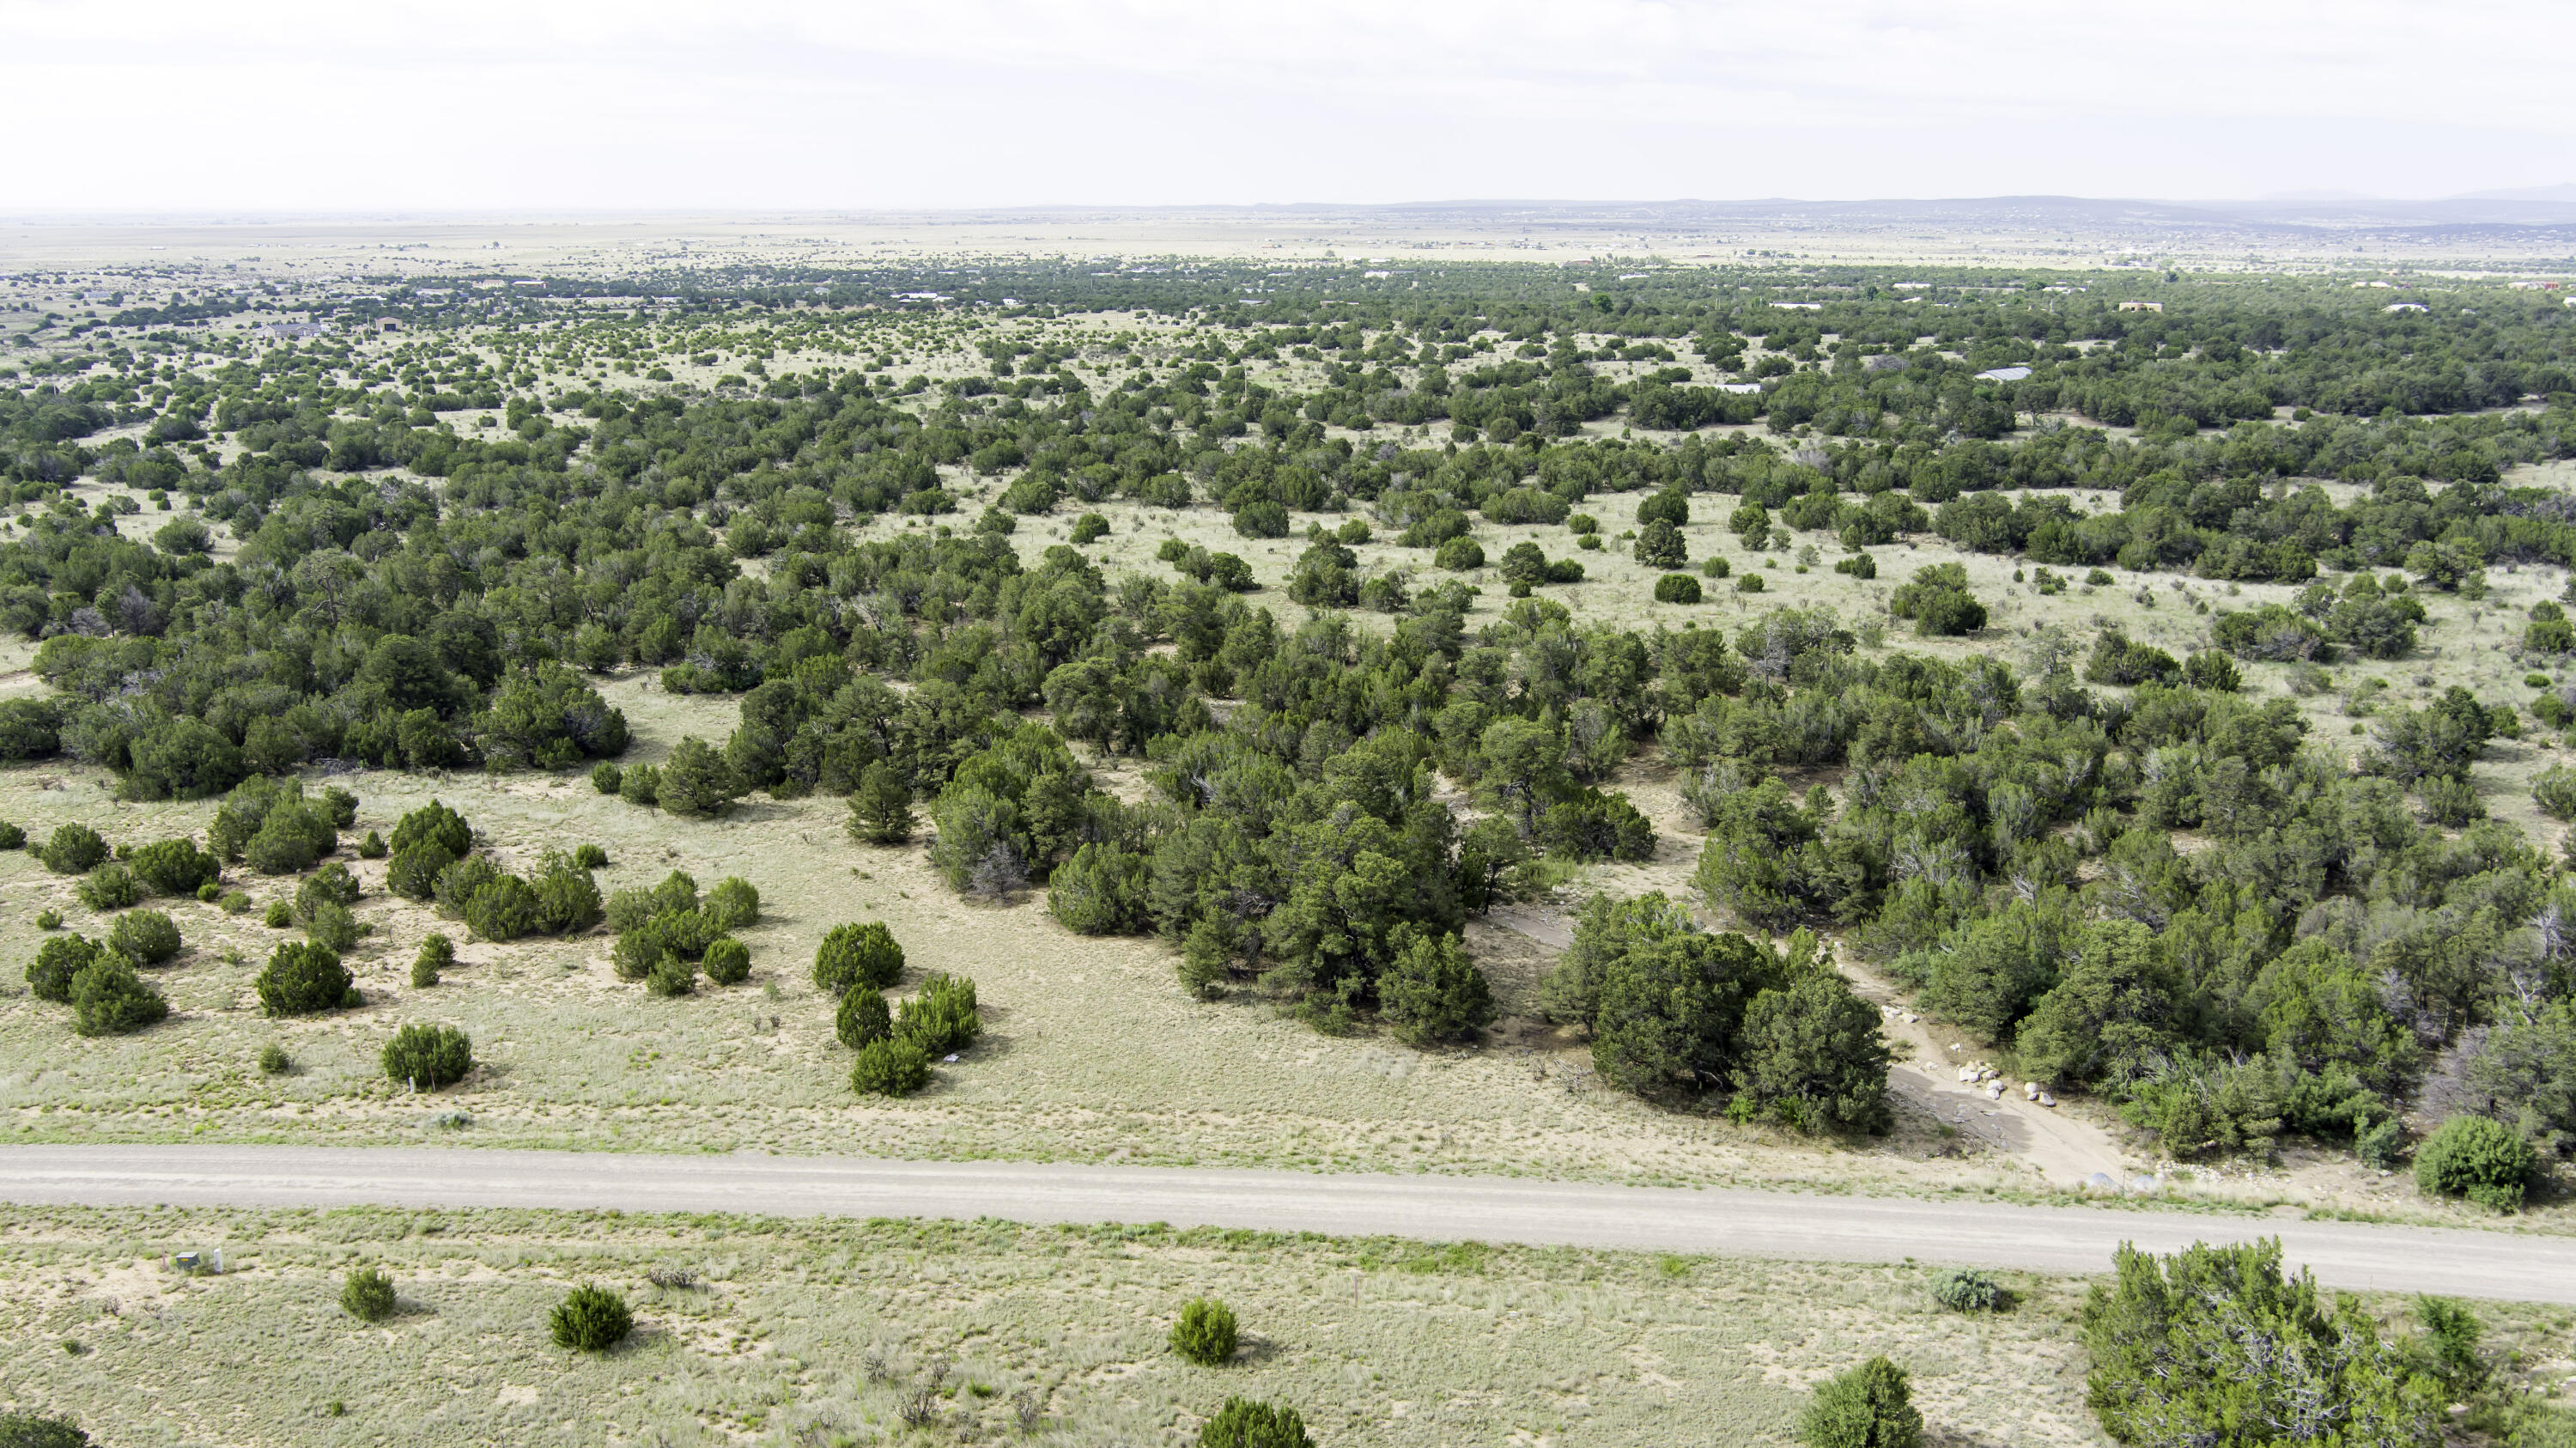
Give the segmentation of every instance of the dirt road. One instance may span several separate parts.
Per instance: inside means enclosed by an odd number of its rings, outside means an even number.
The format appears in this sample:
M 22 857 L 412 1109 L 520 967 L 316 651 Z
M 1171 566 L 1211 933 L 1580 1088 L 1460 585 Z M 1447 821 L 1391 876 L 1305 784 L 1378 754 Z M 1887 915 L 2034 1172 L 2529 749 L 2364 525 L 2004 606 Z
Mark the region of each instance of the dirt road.
M 1712 1190 L 1629 1188 L 1507 1179 L 1196 1170 L 983 1162 L 899 1162 L 847 1158 L 174 1145 L 168 1146 L 0 1146 L 0 1199 L 28 1204 L 487 1207 L 716 1212 L 787 1216 L 996 1217 L 1029 1222 L 1151 1222 L 1818 1260 L 1891 1261 L 1902 1258 L 2067 1273 L 2104 1271 L 2120 1241 L 2168 1252 L 2188 1244 L 2280 1236 L 2287 1256 L 2333 1286 L 2576 1304 L 2576 1240 L 2486 1232 L 2164 1212 Z

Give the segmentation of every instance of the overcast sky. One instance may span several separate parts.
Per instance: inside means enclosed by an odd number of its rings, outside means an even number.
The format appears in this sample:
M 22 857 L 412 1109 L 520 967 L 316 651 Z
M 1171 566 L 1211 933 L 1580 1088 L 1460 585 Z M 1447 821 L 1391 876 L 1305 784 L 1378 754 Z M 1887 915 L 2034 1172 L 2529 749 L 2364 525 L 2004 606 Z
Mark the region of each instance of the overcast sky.
M 2544 3 L 2255 0 L 1672 3 L 1413 0 L 945 0 L 915 5 L 442 0 L 438 3 L 0 2 L 0 86 L 17 140 L 0 172 L 0 210 L 624 210 L 1402 201 L 1465 198 L 1927 197 L 2046 192 L 2097 196 L 2236 197 L 2313 189 L 2423 197 L 2576 180 L 2576 111 L 2567 80 L 2570 14 Z

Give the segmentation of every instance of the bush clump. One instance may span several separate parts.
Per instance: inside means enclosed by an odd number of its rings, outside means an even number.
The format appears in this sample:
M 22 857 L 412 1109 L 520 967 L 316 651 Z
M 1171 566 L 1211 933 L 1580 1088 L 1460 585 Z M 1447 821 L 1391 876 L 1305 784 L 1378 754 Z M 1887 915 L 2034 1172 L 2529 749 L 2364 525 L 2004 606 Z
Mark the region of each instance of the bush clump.
M 16 1412 L 0 1412 L 0 1448 L 87 1448 L 93 1440 L 70 1419 L 56 1416 Z
M 904 1096 L 920 1089 L 929 1079 L 929 1057 L 920 1045 L 910 1040 L 889 1036 L 860 1048 L 852 1069 L 851 1080 L 853 1090 L 862 1095 Z
M 196 895 L 204 886 L 214 883 L 219 873 L 219 861 L 186 839 L 167 839 L 139 847 L 126 863 L 137 879 L 156 894 L 174 896 Z
M 262 1074 L 272 1076 L 284 1074 L 292 1068 L 293 1063 L 288 1053 L 275 1041 L 263 1045 L 256 1058 L 256 1065 Z
M 747 979 L 750 972 L 750 952 L 743 943 L 729 936 L 721 936 L 708 944 L 701 964 L 711 983 L 722 985 L 738 984 Z
M 454 951 L 452 943 L 443 933 L 432 933 L 424 938 L 416 954 L 410 976 L 412 987 L 425 988 L 439 984 L 444 970 L 454 963 Z
M 1979 1270 L 1962 1268 L 1945 1272 L 1933 1279 L 1929 1289 L 1934 1301 L 1948 1310 L 1959 1312 L 1993 1311 L 2003 1306 L 2007 1299 L 2007 1291 L 1989 1275 Z
M 727 877 L 710 890 L 702 908 L 718 931 L 731 931 L 746 928 L 756 923 L 759 915 L 760 897 L 757 888 L 739 877 Z
M 159 911 L 137 910 L 119 916 L 108 937 L 107 944 L 140 964 L 156 965 L 175 957 L 183 947 L 181 932 L 168 914 Z
M 818 948 L 812 976 L 815 986 L 837 995 L 855 987 L 885 989 L 900 983 L 904 967 L 904 952 L 882 922 L 844 923 L 830 930 Z
M 1469 960 L 1455 936 L 1413 934 L 1379 980 L 1381 1014 L 1398 1038 L 1415 1047 L 1470 1040 L 1496 1018 L 1497 1010 L 1486 975 Z
M 549 1322 L 551 1337 L 557 1345 L 582 1351 L 603 1352 L 623 1341 L 632 1332 L 633 1316 L 621 1296 L 607 1289 L 587 1284 L 572 1290 L 551 1312 Z
M 51 872 L 67 875 L 84 875 L 108 858 L 111 852 L 106 842 L 96 831 L 85 825 L 69 823 L 57 827 L 36 851 L 36 857 Z
M 164 1019 L 169 1011 L 165 998 L 139 979 L 132 962 L 118 951 L 103 948 L 71 978 L 70 995 L 76 1033 L 85 1036 L 127 1034 Z
M 1913 1448 L 1922 1440 L 1921 1414 L 1911 1405 L 1909 1376 L 1885 1357 L 1875 1357 L 1819 1385 L 1800 1422 L 1800 1440 L 1810 1448 Z
M 288 941 L 276 946 L 254 985 L 265 1012 L 273 1017 L 312 1014 L 357 1004 L 353 978 L 335 951 L 317 943 Z
M 602 846 L 592 843 L 578 845 L 573 853 L 572 860 L 575 867 L 587 871 L 607 868 L 611 859 Z
M 451 859 L 461 859 L 473 851 L 473 834 L 470 824 L 457 812 L 433 798 L 428 804 L 406 813 L 397 824 L 390 842 L 391 850 L 398 855 L 407 848 L 430 846 L 443 850 Z
M 12 822 L 0 821 L 0 851 L 8 851 L 21 849 L 25 847 L 27 837 L 24 828 Z
M 979 1036 L 981 1025 L 975 986 L 971 979 L 935 972 L 926 977 L 917 996 L 903 1003 L 894 1022 L 894 1035 L 915 1042 L 928 1056 L 938 1057 L 964 1050 Z
M 1149 927 L 1148 901 L 1150 858 L 1109 843 L 1085 843 L 1049 877 L 1048 909 L 1061 923 L 1078 934 L 1095 936 L 1141 934 Z
M 434 1090 L 462 1079 L 472 1068 L 470 1037 L 453 1027 L 409 1024 L 401 1027 L 381 1052 L 381 1063 L 388 1078 L 420 1088 Z
M 1232 1359 L 1237 1348 L 1238 1326 L 1234 1313 L 1220 1301 L 1212 1298 L 1199 1298 L 1185 1303 L 1169 1335 L 1169 1342 L 1174 1352 L 1188 1361 L 1203 1366 L 1222 1366 Z
M 363 1322 L 373 1323 L 392 1317 L 396 1306 L 395 1284 L 389 1274 L 373 1267 L 357 1267 L 349 1270 L 345 1275 L 339 1302 L 344 1311 Z
M 1699 581 L 1688 574 L 1668 573 L 1659 578 L 1654 589 L 1654 597 L 1657 602 L 1672 604 L 1696 604 L 1702 601 L 1703 591 Z
M 75 894 L 86 908 L 102 913 L 124 909 L 140 902 L 144 895 L 143 887 L 123 863 L 110 861 L 94 867 L 75 886 Z
M 2445 1122 L 2417 1149 L 2415 1171 L 2419 1189 L 2427 1195 L 2460 1196 L 2503 1213 L 2518 1209 L 2538 1164 L 2537 1151 L 2522 1135 L 2492 1119 L 2476 1116 L 2457 1116 Z
M 886 1039 L 893 1033 L 892 1014 L 883 994 L 875 989 L 860 987 L 844 992 L 835 1011 L 835 1032 L 842 1044 L 856 1050 Z
M 1202 1426 L 1198 1448 L 1313 1448 L 1313 1441 L 1304 1428 L 1300 1414 L 1294 1409 L 1230 1396 L 1215 1415 Z
M 70 1002 L 72 981 L 98 954 L 101 945 L 76 933 L 44 941 L 25 975 L 31 992 L 37 999 L 63 1004 Z

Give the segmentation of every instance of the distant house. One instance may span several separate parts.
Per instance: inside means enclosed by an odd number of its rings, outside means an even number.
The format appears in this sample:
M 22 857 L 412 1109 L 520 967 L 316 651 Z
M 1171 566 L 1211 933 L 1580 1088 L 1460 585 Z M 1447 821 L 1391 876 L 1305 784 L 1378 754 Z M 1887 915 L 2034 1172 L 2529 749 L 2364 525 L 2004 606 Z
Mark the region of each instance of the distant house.
M 2388 313 L 2413 312 L 2426 312 L 2430 310 L 2425 304 L 2413 303 L 2394 303 L 2385 307 L 2384 311 Z
M 326 334 L 330 329 L 324 324 L 307 322 L 303 323 L 278 322 L 262 324 L 254 329 L 260 334 L 285 339 L 308 339 Z
M 1740 382 L 1738 383 L 1714 383 L 1715 390 L 1732 394 L 1756 394 L 1763 390 L 1759 383 Z
M 1901 356 L 1886 354 L 1865 357 L 1862 364 L 1864 372 L 1871 373 L 1903 371 L 1909 366 L 1907 359 Z
M 1975 374 L 1976 379 L 2001 382 L 2008 382 L 2021 380 L 2031 375 L 2033 369 L 2027 366 L 2014 365 L 1985 370 Z
M 384 333 L 391 333 L 401 330 L 399 320 L 389 317 L 377 319 L 377 331 Z
M 2118 304 L 2117 310 L 2124 312 L 2136 311 L 2161 313 L 2164 309 L 2162 302 L 2146 301 L 2123 301 Z

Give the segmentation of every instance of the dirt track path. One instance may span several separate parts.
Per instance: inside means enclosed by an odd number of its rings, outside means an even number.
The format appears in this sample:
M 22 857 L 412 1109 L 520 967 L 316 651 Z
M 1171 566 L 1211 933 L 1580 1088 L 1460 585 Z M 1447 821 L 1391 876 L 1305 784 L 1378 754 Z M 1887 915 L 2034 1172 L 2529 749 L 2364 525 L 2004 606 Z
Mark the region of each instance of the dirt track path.
M 1025 1222 L 1131 1222 L 1838 1261 L 1921 1260 L 2062 1273 L 2104 1272 L 2120 1242 L 2168 1253 L 2192 1243 L 2281 1238 L 2287 1258 L 2331 1286 L 2576 1304 L 2576 1239 L 2461 1230 L 2084 1207 L 2030 1207 L 1978 1201 L 1631 1187 L 1511 1179 L 1085 1166 L 995 1162 L 915 1162 L 742 1154 L 677 1156 L 421 1148 L 356 1149 L 227 1145 L 0 1147 L 0 1199 L 33 1204 L 106 1205 L 483 1207 L 715 1212 L 786 1216 L 996 1217 Z

